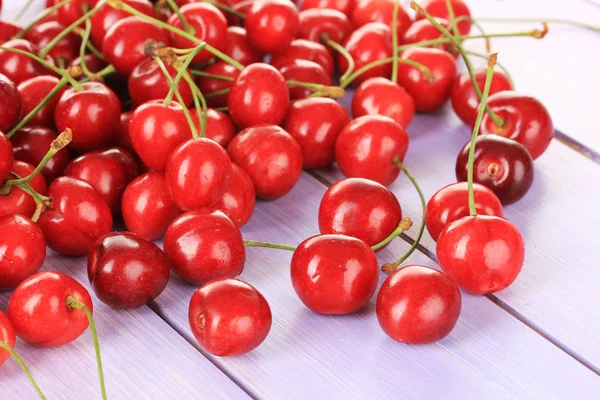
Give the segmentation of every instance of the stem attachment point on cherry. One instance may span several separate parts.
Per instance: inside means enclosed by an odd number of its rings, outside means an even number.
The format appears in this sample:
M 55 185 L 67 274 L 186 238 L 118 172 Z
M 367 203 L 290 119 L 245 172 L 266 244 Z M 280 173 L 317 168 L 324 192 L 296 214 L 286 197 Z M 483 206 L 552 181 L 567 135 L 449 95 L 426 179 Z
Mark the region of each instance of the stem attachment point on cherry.
M 394 239 L 402 233 L 409 230 L 413 223 L 409 217 L 404 217 L 400 222 L 397 227 L 390 235 L 380 242 L 370 247 L 374 252 L 387 245 Z

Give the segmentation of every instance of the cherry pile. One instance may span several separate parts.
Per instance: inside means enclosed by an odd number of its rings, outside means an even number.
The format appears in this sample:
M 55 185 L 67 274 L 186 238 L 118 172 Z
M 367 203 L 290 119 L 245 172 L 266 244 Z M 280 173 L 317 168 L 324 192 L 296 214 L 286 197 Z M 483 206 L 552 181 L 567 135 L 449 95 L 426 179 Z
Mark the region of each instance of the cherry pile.
M 0 365 L 14 352 L 15 336 L 36 346 L 59 346 L 73 341 L 91 325 L 94 337 L 92 297 L 82 285 L 65 274 L 42 269 L 47 247 L 63 256 L 87 257 L 89 282 L 96 298 L 114 308 L 138 308 L 162 294 L 172 272 L 198 288 L 189 301 L 189 324 L 201 347 L 218 356 L 241 355 L 254 349 L 267 338 L 273 319 L 267 300 L 251 285 L 236 279 L 245 267 L 246 247 L 255 246 L 291 251 L 290 281 L 301 302 L 317 314 L 348 314 L 362 309 L 377 292 L 380 266 L 376 252 L 413 225 L 411 219 L 403 215 L 400 200 L 387 188 L 403 171 L 416 188 L 423 205 L 422 223 L 412 248 L 398 260 L 384 263 L 382 269 L 390 274 L 377 293 L 376 312 L 380 327 L 392 338 L 403 343 L 431 343 L 450 334 L 461 312 L 461 289 L 473 294 L 490 294 L 508 287 L 517 277 L 524 262 L 524 243 L 517 227 L 503 217 L 503 208 L 525 196 L 533 181 L 533 161 L 544 153 L 554 135 L 551 117 L 539 100 L 516 92 L 507 73 L 495 69 L 496 54 L 488 55 L 488 67 L 474 68 L 462 42 L 489 36 L 474 32 L 469 7 L 461 0 L 411 2 L 416 20 L 394 0 L 303 0 L 298 8 L 291 0 L 169 0 L 152 3 L 147 0 L 47 0 L 47 9 L 27 27 L 0 20 L 0 290 L 13 290 L 7 313 L 0 316 Z M 328 188 L 318 210 L 319 233 L 296 246 L 247 240 L 239 230 L 252 216 L 257 199 L 274 201 L 290 192 L 305 169 L 327 168 L 335 164 L 347 178 Z M 409 152 L 410 135 L 406 130 L 416 113 L 436 112 L 449 101 L 459 118 L 473 129 L 473 136 L 456 157 L 456 182 L 440 189 L 427 203 L 415 179 L 402 163 Z M 401 266 L 417 246 L 425 227 L 436 242 L 441 271 L 421 265 Z M 335 99 L 345 96 L 347 87 L 354 87 L 350 113 Z M 505 35 L 542 38 L 548 30 L 544 28 Z M 120 219 L 128 231 L 112 231 Z M 459 75 L 457 65 L 464 61 L 468 71 Z M 164 237 L 163 249 L 151 242 Z M 99 352 L 100 381 L 105 396 Z

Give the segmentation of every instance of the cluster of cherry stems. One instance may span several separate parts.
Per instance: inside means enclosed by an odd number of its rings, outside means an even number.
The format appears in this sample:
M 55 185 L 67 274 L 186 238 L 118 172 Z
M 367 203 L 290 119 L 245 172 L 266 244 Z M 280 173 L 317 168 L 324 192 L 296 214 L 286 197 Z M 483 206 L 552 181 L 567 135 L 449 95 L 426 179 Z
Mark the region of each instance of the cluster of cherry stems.
M 350 314 L 367 305 L 378 287 L 379 267 L 375 253 L 413 224 L 402 216 L 400 203 L 388 187 L 403 170 L 415 186 L 423 203 L 423 222 L 410 252 L 382 268 L 389 275 L 378 292 L 376 311 L 381 328 L 391 337 L 404 343 L 430 343 L 445 337 L 454 327 L 462 308 L 459 287 L 472 294 L 488 294 L 504 289 L 516 279 L 524 260 L 524 243 L 517 227 L 503 217 L 502 207 L 524 197 L 533 182 L 533 160 L 543 153 L 553 137 L 552 120 L 538 100 L 515 92 L 508 74 L 495 70 L 496 54 L 489 56 L 487 68 L 474 69 L 468 56 L 488 57 L 464 51 L 463 41 L 500 36 L 543 37 L 548 29 L 487 35 L 471 17 L 468 7 L 461 0 L 432 0 L 410 6 L 418 13 L 415 22 L 395 0 L 304 0 L 299 9 L 289 0 L 158 1 L 138 0 L 48 0 L 47 9 L 26 28 L 0 20 L 0 247 L 0 290 L 13 290 L 6 315 L 0 311 L 0 364 L 13 354 L 43 399 L 43 394 L 14 350 L 15 335 L 34 345 L 48 347 L 70 343 L 91 326 L 95 340 L 102 394 L 106 397 L 91 298 L 84 286 L 63 273 L 41 270 L 47 246 L 62 256 L 88 256 L 88 278 L 97 299 L 115 308 L 136 308 L 159 296 L 167 284 L 171 269 L 186 282 L 201 286 L 190 299 L 189 327 L 204 350 L 219 356 L 241 355 L 257 347 L 268 335 L 272 320 L 269 304 L 254 287 L 235 278 L 243 271 L 247 246 L 261 246 L 293 251 L 290 274 L 297 296 L 312 311 L 322 314 Z M 318 219 L 321 234 L 304 240 L 298 247 L 244 240 L 239 230 L 252 216 L 256 199 L 274 200 L 292 190 L 304 169 L 326 168 L 335 162 L 347 178 L 329 187 L 320 204 Z M 450 99 L 457 116 L 473 129 L 473 137 L 456 158 L 457 183 L 442 188 L 426 203 L 418 184 L 402 163 L 409 146 L 406 128 L 416 112 L 434 112 Z M 437 257 L 444 272 L 418 265 L 398 267 L 417 247 L 425 226 L 437 244 Z M 352 118 L 335 99 L 344 96 L 347 86 L 357 85 L 351 104 Z M 113 218 L 121 215 L 129 232 L 112 232 Z M 457 76 L 457 55 L 462 55 L 469 72 Z M 164 251 L 151 242 L 164 236 Z M 332 83 L 336 67 L 340 74 L 338 86 Z M 482 33 L 468 36 L 473 25 Z

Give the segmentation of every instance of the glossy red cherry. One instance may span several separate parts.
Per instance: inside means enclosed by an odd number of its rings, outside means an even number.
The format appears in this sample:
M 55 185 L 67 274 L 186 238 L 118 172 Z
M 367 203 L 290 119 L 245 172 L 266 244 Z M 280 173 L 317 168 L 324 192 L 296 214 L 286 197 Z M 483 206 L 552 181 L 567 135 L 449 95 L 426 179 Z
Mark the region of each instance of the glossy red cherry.
M 164 100 L 167 96 L 170 90 L 170 84 L 167 80 L 157 62 L 151 59 L 147 59 L 138 64 L 131 73 L 128 79 L 128 88 L 132 101 L 133 108 L 139 107 L 138 106 L 151 100 Z M 190 86 L 183 78 L 178 83 L 177 88 L 183 100 L 185 105 L 189 106 L 193 100 L 192 91 Z M 177 69 L 170 65 L 165 65 L 167 70 L 173 80 L 178 73 Z
M 518 142 L 496 135 L 484 135 L 477 138 L 475 150 L 474 171 L 474 182 L 485 185 L 495 193 L 503 205 L 509 205 L 521 199 L 528 191 L 532 185 L 534 176 L 533 159 L 525 147 Z M 469 144 L 468 142 L 458 155 L 456 163 L 456 175 L 458 181 L 467 181 Z
M 477 115 L 478 107 L 480 102 L 470 77 L 469 73 L 464 73 L 456 77 L 452 89 L 451 97 L 453 109 L 462 121 L 469 126 L 473 126 Z M 490 97 L 494 94 L 503 91 L 512 90 L 512 86 L 509 79 L 502 71 L 495 70 L 489 92 Z M 479 68 L 474 71 L 477 84 L 482 92 L 484 88 L 487 70 L 486 68 Z
M 133 146 L 136 152 L 146 166 L 155 170 L 165 170 L 168 156 L 179 144 L 192 137 L 191 131 L 181 106 L 177 102 L 173 102 L 168 106 L 158 99 L 144 104 L 136 109 L 130 121 L 129 132 Z
M 11 191 L 8 195 L 0 195 L 0 216 L 15 214 L 19 214 L 28 217 L 32 217 L 36 209 L 36 205 L 34 200 L 31 195 L 25 192 L 18 187 L 12 186 Z M 11 172 L 21 177 L 25 177 L 31 174 L 35 169 L 32 165 L 22 161 L 13 160 Z M 38 174 L 34 178 L 27 182 L 38 194 L 45 195 L 47 190 L 46 183 L 42 175 Z
M 202 76 L 198 76 L 196 80 L 198 86 L 200 90 L 205 96 L 217 92 L 231 88 L 233 82 L 225 80 Z M 220 61 L 203 69 L 203 72 L 222 76 L 237 79 L 240 74 L 239 70 L 233 66 L 225 62 Z M 227 106 L 229 96 L 226 94 L 216 96 L 207 98 L 206 100 L 209 107 L 222 107 Z
M 150 241 L 130 232 L 113 232 L 104 236 L 95 243 L 88 256 L 87 270 L 90 284 L 98 299 L 112 307 L 119 308 L 134 308 L 142 306 L 160 295 L 168 283 L 170 268 L 169 260 L 160 248 Z
M 301 59 L 297 59 L 281 68 L 281 73 L 286 81 L 295 81 L 320 85 L 330 86 L 333 84 L 330 76 L 326 74 L 326 73 L 320 65 L 311 61 Z M 289 89 L 290 100 L 293 100 L 305 98 L 316 91 L 312 89 L 293 85 Z
M 148 57 L 145 53 L 145 44 L 148 39 L 167 45 L 169 44 L 169 35 L 167 31 L 162 28 L 135 16 L 131 16 L 120 20 L 116 23 L 107 31 L 102 44 L 102 52 L 108 62 L 113 65 L 118 72 L 125 76 L 129 76 L 137 65 Z
M 111 231 L 113 222 L 110 209 L 99 192 L 87 183 L 80 180 L 68 177 L 59 177 L 50 186 L 48 193 L 51 199 L 51 206 L 41 214 L 38 223 L 44 233 L 48 247 L 62 255 L 73 256 L 82 256 L 87 254 L 96 240 Z
M 11 290 L 15 288 L 23 281 L 30 276 L 38 272 L 44 261 L 46 254 L 46 246 L 43 233 L 41 230 L 33 221 L 26 217 L 14 214 L 0 217 L 0 290 Z
M 446 0 L 427 0 L 422 5 L 428 13 L 435 17 L 449 19 L 449 13 Z M 455 18 L 464 17 L 470 17 L 471 15 L 468 7 L 462 0 L 452 0 L 451 2 Z M 458 29 L 461 35 L 466 35 L 470 32 L 471 26 L 471 21 L 468 19 L 460 21 L 457 25 Z M 418 14 L 416 18 L 417 20 L 425 18 Z
M 483 117 L 480 134 L 497 134 L 516 141 L 526 147 L 535 161 L 548 147 L 554 135 L 553 123 L 549 113 L 542 103 L 530 96 L 522 95 L 512 91 L 504 91 L 488 97 L 488 105 L 506 124 L 502 127 L 498 127 L 486 112 Z
M 216 142 L 224 148 L 227 148 L 228 145 L 237 133 L 237 130 L 228 115 L 220 111 L 209 108 L 207 111 L 206 130 L 206 137 Z M 194 123 L 194 124 L 200 133 L 201 126 L 196 111 L 190 114 Z
M 426 41 L 433 40 L 444 37 L 443 33 L 440 32 L 437 27 L 425 19 L 416 21 L 407 29 L 402 37 L 402 44 L 411 44 Z M 439 18 L 434 18 L 438 23 L 445 28 L 448 29 L 450 24 L 447 19 Z M 442 50 L 448 51 L 452 48 L 452 44 L 444 44 L 433 47 L 444 49 Z
M 350 34 L 354 30 L 347 16 L 340 11 L 331 9 L 311 8 L 300 12 L 299 17 L 299 29 L 298 38 L 309 40 L 315 42 L 321 43 L 324 33 L 332 40 L 337 43 L 342 43 Z
M 50 75 L 44 75 L 31 78 L 20 83 L 18 87 L 18 91 L 21 98 L 22 110 L 22 117 L 26 116 L 56 87 L 59 82 L 57 77 Z M 63 87 L 38 111 L 28 123 L 28 125 L 42 125 L 51 128 L 55 126 L 54 118 L 56 106 L 60 98 L 67 88 Z
M 351 108 L 353 117 L 356 118 L 367 115 L 382 115 L 391 118 L 405 128 L 409 125 L 413 118 L 415 113 L 415 104 L 411 95 L 401 86 L 384 77 L 377 77 L 368 79 L 362 82 L 357 88 L 352 99 Z
M 224 53 L 245 66 L 255 63 L 262 62 L 264 54 L 251 46 L 247 38 L 246 30 L 240 27 L 234 26 L 227 27 L 227 39 L 223 49 Z
M 282 74 L 270 65 L 261 63 L 256 63 L 245 68 L 235 80 L 231 86 L 228 101 L 229 113 L 233 122 L 240 128 L 244 128 L 260 124 L 279 124 L 285 116 L 288 106 L 290 97 L 288 87 Z
M 14 152 L 13 147 L 10 141 L 4 134 L 5 133 L 0 132 L 0 182 L 3 182 L 4 180 L 9 174 L 13 165 L 14 156 Z
M 8 78 L 4 75 L 0 73 L 0 131 L 7 132 L 15 126 L 20 119 L 22 107 L 21 106 L 21 100 L 19 92 L 16 85 Z
M 357 238 L 372 246 L 380 242 L 390 235 L 398 226 L 402 217 L 401 207 L 397 199 L 391 191 L 379 183 L 364 178 L 347 178 L 332 185 L 325 193 L 320 203 L 318 216 L 319 224 L 319 229 L 322 234 L 340 234 Z
M 318 43 L 309 40 L 301 39 L 292 40 L 290 47 L 286 50 L 272 56 L 270 62 L 271 65 L 280 70 L 287 66 L 293 65 L 296 60 L 306 60 L 314 62 L 321 66 L 328 77 L 332 77 L 334 72 L 334 62 L 330 52 L 328 51 L 326 47 Z
M 426 212 L 426 226 L 429 233 L 433 239 L 437 241 L 442 230 L 450 223 L 469 215 L 468 192 L 468 186 L 466 182 L 458 182 L 446 186 L 435 193 L 427 203 Z M 480 184 L 474 183 L 473 188 L 477 214 L 503 217 L 503 210 L 501 202 L 495 194 L 485 186 Z
M 33 26 L 23 37 L 42 49 L 47 45 L 66 28 L 64 25 L 56 21 L 48 21 Z M 79 56 L 79 48 L 81 44 L 81 38 L 73 33 L 70 33 L 63 37 L 48 53 L 51 57 L 57 61 L 61 59 L 65 62 L 69 62 Z
M 283 0 L 256 0 L 245 15 L 244 26 L 247 32 L 247 38 L 249 43 L 255 48 L 264 53 L 278 53 L 286 50 L 297 36 L 299 29 L 299 20 L 298 11 L 291 1 Z
M 395 340 L 405 343 L 414 344 L 424 344 L 439 341 L 448 335 L 454 327 L 460 315 L 462 304 L 461 293 L 456 283 L 443 273 L 434 269 L 418 265 L 410 265 L 396 271 L 386 279 L 381 288 L 377 297 L 376 310 L 378 321 L 384 332 Z
M 348 177 L 361 177 L 376 181 L 387 187 L 398 177 L 400 169 L 393 164 L 396 157 L 402 162 L 408 149 L 409 139 L 404 127 L 387 117 L 375 115 L 356 118 L 342 130 L 335 144 L 335 157 L 339 167 L 343 174 Z
M 41 75 L 48 74 L 47 69 L 36 61 L 31 59 L 26 56 L 5 50 L 0 49 L 0 74 L 3 74 L 15 84 L 17 85 L 26 80 Z M 1 44 L 5 47 L 21 50 L 33 54 L 38 54 L 40 50 L 35 44 L 23 39 L 14 39 Z M 49 56 L 48 59 L 52 61 Z
M 101 47 L 105 36 L 108 30 L 121 19 L 131 16 L 128 12 L 110 6 L 106 4 L 106 1 L 102 0 L 97 3 L 95 7 L 100 9 L 90 18 L 91 26 L 91 38 L 93 42 L 97 47 Z M 152 4 L 146 0 L 122 0 L 123 3 L 128 5 L 140 12 L 151 17 L 156 18 L 156 13 Z
M 30 344 L 43 347 L 57 347 L 71 342 L 78 338 L 88 327 L 88 319 L 83 309 L 71 309 L 65 302 L 70 295 L 93 311 L 93 304 L 88 292 L 82 285 L 70 277 L 61 273 L 52 271 L 44 271 L 30 277 L 19 285 L 13 293 L 9 301 L 7 314 L 14 327 L 18 337 Z
M 431 112 L 436 110 L 443 106 L 449 98 L 456 73 L 456 59 L 449 53 L 442 50 L 430 48 L 412 48 L 402 52 L 401 57 L 407 59 L 418 62 L 431 70 L 432 75 L 431 79 L 424 79 L 423 74 L 413 66 L 403 63 L 398 63 L 398 84 L 404 87 L 413 98 L 415 102 L 415 107 L 417 111 L 424 112 Z
M 12 39 L 16 35 L 24 28 L 12 22 L 8 21 L 0 21 L 0 45 Z
M 291 278 L 294 289 L 302 302 L 312 311 L 323 314 L 349 314 L 357 311 L 367 304 L 375 292 L 378 281 L 378 261 L 372 249 L 363 241 L 352 237 L 341 235 L 317 235 L 306 240 L 300 244 L 294 252 L 291 262 Z
M 291 104 L 283 125 L 284 130 L 294 137 L 302 149 L 302 160 L 304 169 L 324 168 L 330 166 L 335 160 L 334 149 L 336 140 L 343 128 L 350 122 L 350 118 L 345 108 L 333 99 L 319 97 L 297 100 Z
M 297 182 L 302 172 L 302 151 L 297 141 L 288 133 L 278 126 L 272 125 L 258 125 L 246 129 L 239 133 L 231 142 L 227 148 L 232 161 L 244 169 L 253 180 L 257 196 L 266 200 L 276 199 L 288 193 Z
M 218 279 L 209 282 L 198 289 L 191 298 L 188 317 L 191 329 L 197 341 L 208 352 L 217 356 L 235 356 L 244 354 L 258 347 L 266 338 L 271 328 L 272 316 L 269 305 L 263 296 L 252 286 L 244 282 L 234 279 Z
M 300 8 L 301 10 L 316 9 L 329 9 L 336 10 L 341 12 L 347 16 L 350 17 L 355 4 L 355 0 L 306 0 L 301 2 Z
M 385 24 L 391 28 L 393 19 L 394 0 L 357 0 L 350 18 L 352 25 L 356 28 L 360 27 L 372 22 L 377 22 Z M 400 5 L 398 8 L 398 37 L 402 38 L 404 34 L 411 25 L 413 21 L 404 9 Z
M 178 217 L 168 228 L 164 240 L 164 250 L 171 262 L 174 271 L 188 283 L 201 284 L 214 279 L 227 277 L 232 278 L 240 274 L 243 269 L 246 255 L 242 237 L 238 227 L 222 212 L 217 210 L 210 212 L 199 210 L 193 210 L 185 213 Z
M 0 341 L 6 344 L 12 348 L 14 348 L 16 340 L 15 332 L 11 322 L 5 314 L 0 310 Z M 11 356 L 9 352 L 3 349 L 0 349 L 0 366 L 2 366 Z
M 96 4 L 99 0 L 74 0 L 66 4 L 57 10 L 57 15 L 59 20 L 63 25 L 68 26 L 70 25 L 82 17 L 86 9 L 91 10 Z
M 515 280 L 521 270 L 524 260 L 524 243 L 521 235 L 517 227 L 509 221 L 503 218 L 494 216 L 468 216 L 451 223 L 441 232 L 436 248 L 436 252 L 440 265 L 446 274 L 451 278 L 463 289 L 472 294 L 488 294 L 497 292 L 506 288 Z

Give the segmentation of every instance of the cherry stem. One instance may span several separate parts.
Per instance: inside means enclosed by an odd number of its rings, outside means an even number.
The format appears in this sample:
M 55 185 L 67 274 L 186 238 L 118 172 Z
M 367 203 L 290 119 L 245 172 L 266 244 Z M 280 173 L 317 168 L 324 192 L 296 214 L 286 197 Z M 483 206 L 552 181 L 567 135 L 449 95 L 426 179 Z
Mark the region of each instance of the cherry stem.
M 241 19 L 245 19 L 245 15 L 228 6 L 225 5 L 213 0 L 202 0 L 200 1 L 205 2 L 210 4 L 221 10 L 233 15 Z
M 310 96 L 315 95 L 316 92 L 323 97 L 338 98 L 345 97 L 346 93 L 342 87 L 336 86 L 331 86 L 293 80 L 289 80 L 285 82 L 288 86 L 295 87 L 293 86 L 300 87 L 317 91 Z
M 458 23 L 464 21 L 470 21 L 472 25 L 476 27 L 480 32 L 482 35 L 487 36 L 486 32 L 480 24 L 475 20 L 469 17 L 465 16 L 460 16 L 454 20 L 453 24 L 449 25 L 453 27 L 458 25 Z M 489 37 L 485 37 L 485 40 L 486 52 L 489 53 L 491 52 L 491 42 Z
M 206 44 L 202 44 L 197 46 L 189 52 L 184 61 L 179 68 L 176 76 L 173 81 L 176 88 L 185 72 L 195 56 L 206 47 Z M 166 100 L 168 99 L 170 104 L 170 102 L 174 93 L 173 86 L 167 96 Z
M 386 58 L 374 61 L 360 68 L 350 75 L 347 79 L 342 81 L 340 85 L 341 88 L 345 88 L 349 85 L 358 77 L 369 70 L 378 66 L 384 65 L 394 61 L 394 57 Z M 421 73 L 425 81 L 432 82 L 434 77 L 432 72 L 429 68 L 422 64 L 410 59 L 398 58 L 397 61 L 398 63 L 402 63 L 410 65 L 418 69 Z
M 17 22 L 20 20 L 30 7 L 33 2 L 33 0 L 27 0 L 27 1 L 14 18 L 14 21 Z
M 393 59 L 392 64 L 392 71 L 391 80 L 393 83 L 397 83 L 398 73 L 398 61 L 399 55 L 397 50 L 398 48 L 398 36 L 397 38 L 398 30 L 398 22 L 399 0 L 395 0 L 393 9 L 392 32 Z
M 220 75 L 216 74 L 207 73 L 203 71 L 198 70 L 194 70 L 192 69 L 191 71 L 192 75 L 210 78 L 220 80 L 231 82 L 233 82 L 234 78 L 227 76 Z
M 64 0 L 47 9 L 36 18 L 16 35 L 13 37 L 16 39 L 22 38 L 25 34 L 41 21 L 60 8 L 74 0 Z
M 207 120 L 208 108 L 205 97 L 200 90 L 186 69 L 184 76 L 184 78 L 191 88 L 194 96 L 194 101 L 200 123 L 200 137 L 206 137 L 206 130 Z M 198 100 L 200 100 L 200 105 L 198 104 Z M 202 110 L 202 115 L 200 114 Z
M 180 9 L 174 0 L 166 0 L 167 3 L 174 13 L 177 14 L 178 18 L 182 24 L 183 30 L 188 33 L 193 34 L 191 35 L 195 34 L 195 30 L 192 26 L 188 24 L 180 10 Z
M 515 87 L 514 82 L 508 70 L 508 69 L 498 62 L 498 63 L 495 64 L 503 71 L 510 83 L 512 88 L 514 89 Z M 488 59 L 488 55 L 478 53 L 470 51 L 466 51 L 467 54 L 481 58 Z
M 263 242 L 261 241 L 243 240 L 244 246 L 249 247 L 257 247 L 270 248 L 290 251 L 294 251 L 297 249 L 294 247 L 275 243 Z
M 102 78 L 108 75 L 112 74 L 116 72 L 116 70 L 113 65 L 109 65 L 94 75 L 93 78 Z M 81 83 L 83 83 L 88 82 L 94 80 L 91 78 L 86 78 L 81 81 Z
M 497 61 L 497 53 L 492 53 L 488 59 L 488 66 L 486 75 L 486 79 L 481 102 L 478 108 L 478 112 L 474 127 L 470 144 L 468 163 L 468 189 L 469 211 L 471 216 L 476 216 L 477 214 L 473 188 L 473 182 L 474 156 L 477 138 L 481 124 L 491 85 L 495 66 Z
M 457 28 L 456 20 L 454 11 L 452 3 L 452 0 L 446 0 L 446 6 L 448 11 L 450 26 L 451 26 L 454 33 L 454 36 L 459 36 L 459 32 Z
M 600 26 L 596 26 L 589 24 L 571 20 L 563 19 L 548 18 L 544 19 L 534 18 L 487 18 L 477 18 L 477 21 L 481 22 L 500 23 L 512 22 L 513 23 L 546 23 L 567 25 L 579 27 L 595 31 L 600 33 Z M 464 18 L 474 23 L 475 19 L 467 17 Z
M 323 33 L 321 36 L 321 40 L 324 44 L 328 45 L 341 54 L 346 60 L 348 64 L 348 68 L 347 69 L 340 78 L 340 82 L 344 82 L 353 72 L 355 68 L 355 63 L 353 58 L 351 54 L 340 44 L 331 39 L 327 33 Z
M 228 106 L 222 106 L 224 107 L 220 107 L 214 108 L 214 110 L 224 112 L 228 112 Z
M 91 78 L 93 75 L 88 68 L 85 59 L 85 53 L 86 47 L 89 42 L 90 35 L 91 31 L 91 23 L 88 18 L 85 22 L 85 29 L 83 34 L 82 39 L 79 56 L 80 56 L 80 64 L 84 75 Z
M 230 90 L 229 88 L 226 88 L 221 90 L 213 92 L 212 92 L 206 95 L 205 98 L 212 98 L 223 95 L 228 94 Z
M 105 59 L 104 55 L 93 45 L 91 41 L 88 40 L 86 44 L 87 49 L 97 57 L 102 60 L 104 61 Z M 86 32 L 82 30 L 78 27 L 73 30 L 73 32 L 83 38 L 85 33 Z
M 408 217 L 401 218 L 402 219 L 397 227 L 390 235 L 380 242 L 370 247 L 374 251 L 375 251 L 385 246 L 398 236 L 403 232 L 408 231 L 412 225 L 412 220 Z
M 6 343 L 0 340 L 0 347 L 2 348 L 11 354 L 20 366 L 21 368 L 28 378 L 41 400 L 46 400 L 46 398 L 29 370 L 22 359 L 13 348 Z

